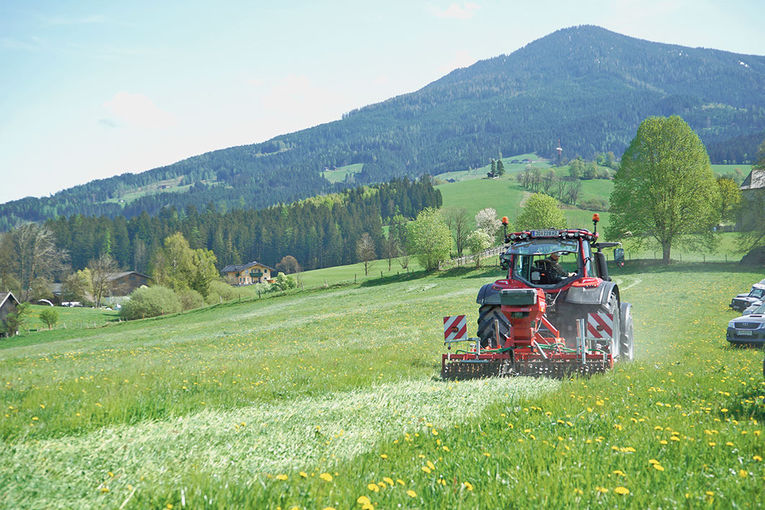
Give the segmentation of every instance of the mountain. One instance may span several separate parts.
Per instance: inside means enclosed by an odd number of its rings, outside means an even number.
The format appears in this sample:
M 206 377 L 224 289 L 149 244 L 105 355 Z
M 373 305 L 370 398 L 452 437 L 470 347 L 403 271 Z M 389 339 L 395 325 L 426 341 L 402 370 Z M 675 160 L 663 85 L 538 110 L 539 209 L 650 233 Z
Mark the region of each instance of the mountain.
M 139 174 L 126 174 L 68 189 L 46 198 L 27 198 L 0 205 L 0 229 L 7 229 L 21 220 L 39 221 L 60 215 L 79 214 L 134 217 L 144 211 L 154 215 L 164 206 L 234 208 L 257 208 L 336 190 L 350 183 L 332 183 L 324 177 L 324 170 L 356 165 L 363 169 L 353 177 L 354 184 L 381 182 L 404 176 L 414 177 L 481 166 L 493 157 L 533 152 L 552 157 L 559 139 L 566 157 L 592 157 L 596 151 L 622 154 L 643 119 L 652 115 L 681 115 L 702 138 L 715 162 L 743 162 L 752 158 L 765 135 L 765 57 L 651 42 L 628 37 L 592 25 L 561 29 L 508 55 L 492 58 L 452 72 L 420 90 L 350 112 L 340 120 L 254 144 L 211 152 Z

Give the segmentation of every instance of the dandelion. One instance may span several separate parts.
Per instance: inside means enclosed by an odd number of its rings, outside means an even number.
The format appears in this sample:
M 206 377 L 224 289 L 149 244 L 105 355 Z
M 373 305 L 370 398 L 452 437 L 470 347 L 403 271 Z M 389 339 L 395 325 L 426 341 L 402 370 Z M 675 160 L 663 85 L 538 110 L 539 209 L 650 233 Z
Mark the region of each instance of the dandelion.
M 298 474 L 303 478 L 307 478 L 308 476 L 308 474 L 302 471 Z
M 630 493 L 629 489 L 628 489 L 625 487 L 619 486 L 613 489 L 616 494 L 622 495 L 626 495 Z
M 276 476 L 276 479 L 282 481 L 286 481 L 288 478 L 289 477 L 285 474 L 280 474 Z
M 410 489 L 409 491 L 408 489 L 406 493 L 409 497 L 414 498 L 417 496 L 417 495 L 415 491 Z
M 357 499 L 357 503 L 361 505 L 367 505 L 371 504 L 371 500 L 366 496 L 361 496 Z
M 386 459 L 388 458 L 387 454 L 381 454 L 380 456 L 382 459 Z
M 461 484 L 469 491 L 473 491 L 473 486 L 470 482 L 466 481 Z
M 331 474 L 325 472 L 325 473 L 320 474 L 319 477 L 320 478 L 325 481 L 330 482 L 331 482 L 333 478 Z
M 579 489 L 580 488 L 575 488 L 573 491 L 574 493 L 578 495 L 582 495 L 584 494 L 583 490 Z
M 754 455 L 752 459 L 758 462 L 759 462 L 763 460 L 761 456 L 757 455 Z
M 392 487 L 393 485 L 394 487 L 394 482 L 391 478 L 387 477 L 385 477 L 384 476 L 383 481 Z
M 738 473 L 741 478 L 745 478 L 748 476 L 748 472 L 746 470 L 742 469 L 740 469 Z
M 609 492 L 609 488 L 599 487 L 594 488 L 600 493 L 604 494 Z
M 368 490 L 372 491 L 373 492 L 379 492 L 380 488 L 379 487 L 376 483 L 369 483 L 367 486 Z
M 405 483 L 403 480 L 399 479 L 397 479 L 396 482 L 404 487 Z

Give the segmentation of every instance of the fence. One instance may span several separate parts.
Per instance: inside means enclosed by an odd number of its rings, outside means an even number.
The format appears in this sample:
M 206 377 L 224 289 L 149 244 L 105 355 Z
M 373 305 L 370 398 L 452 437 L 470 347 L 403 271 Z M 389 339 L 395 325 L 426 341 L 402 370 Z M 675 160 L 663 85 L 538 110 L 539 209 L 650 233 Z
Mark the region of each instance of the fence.
M 465 265 L 469 262 L 476 263 L 476 257 L 486 258 L 492 256 L 499 256 L 504 251 L 505 247 L 500 245 L 496 247 L 486 250 L 478 254 L 468 255 L 444 261 L 439 267 L 439 269 L 444 269 L 452 267 L 457 267 Z

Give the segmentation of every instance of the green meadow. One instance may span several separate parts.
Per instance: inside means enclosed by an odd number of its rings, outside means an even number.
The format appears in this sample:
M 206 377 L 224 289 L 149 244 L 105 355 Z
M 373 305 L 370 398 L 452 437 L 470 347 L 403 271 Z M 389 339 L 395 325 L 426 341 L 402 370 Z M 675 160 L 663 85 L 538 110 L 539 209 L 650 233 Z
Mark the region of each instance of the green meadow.
M 765 411 L 762 350 L 729 348 L 724 338 L 727 321 L 736 315 L 726 307 L 732 296 L 762 277 L 735 264 L 677 264 L 664 268 L 636 262 L 616 273 L 624 300 L 634 303 L 637 360 L 591 379 L 555 380 L 523 378 L 446 383 L 439 378 L 443 316 L 466 312 L 475 335 L 477 288 L 502 274 L 495 268 L 454 270 L 429 275 L 419 272 L 219 305 L 177 315 L 127 323 L 105 321 L 99 328 L 40 331 L 0 342 L 0 466 L 1 506 L 9 508 L 371 508 L 474 508 L 530 506 L 683 507 L 759 507 L 764 479 L 762 427 Z

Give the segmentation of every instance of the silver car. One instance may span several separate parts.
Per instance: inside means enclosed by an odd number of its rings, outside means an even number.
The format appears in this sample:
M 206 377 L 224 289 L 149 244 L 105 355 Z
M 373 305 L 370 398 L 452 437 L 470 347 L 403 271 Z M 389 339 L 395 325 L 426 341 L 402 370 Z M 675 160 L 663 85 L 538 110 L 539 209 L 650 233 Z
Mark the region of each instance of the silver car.
M 754 284 L 749 293 L 740 294 L 733 298 L 729 306 L 735 310 L 741 312 L 758 302 L 761 302 L 765 296 L 765 279 L 759 282 Z
M 736 318 L 730 321 L 728 325 L 726 338 L 732 344 L 765 345 L 765 304 L 762 304 L 755 309 L 753 313 Z

